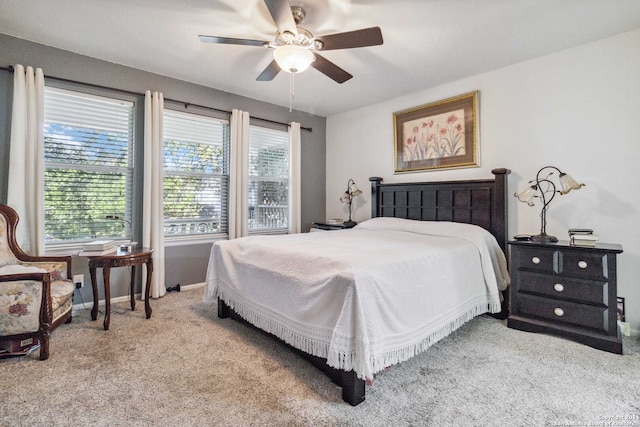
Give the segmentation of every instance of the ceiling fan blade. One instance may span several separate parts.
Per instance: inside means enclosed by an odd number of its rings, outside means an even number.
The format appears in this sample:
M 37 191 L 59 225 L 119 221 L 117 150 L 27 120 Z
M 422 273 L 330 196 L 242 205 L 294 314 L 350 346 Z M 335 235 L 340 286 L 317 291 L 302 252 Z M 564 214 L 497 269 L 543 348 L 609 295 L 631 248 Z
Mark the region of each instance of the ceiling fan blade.
M 212 36 L 202 35 L 198 35 L 201 42 L 209 43 L 230 44 L 252 46 L 265 46 L 268 42 L 257 40 L 246 39 L 242 39 L 223 37 Z
M 288 0 L 264 0 L 267 7 L 280 33 L 287 31 L 292 33 L 298 35 L 297 28 Z
M 355 48 L 379 45 L 383 45 L 383 40 L 381 31 L 379 27 L 373 27 L 369 28 L 315 37 L 315 39 L 320 41 L 324 44 L 322 50 L 331 50 Z
M 272 81 L 281 70 L 275 60 L 273 60 L 257 78 L 256 80 L 259 81 Z
M 311 64 L 312 67 L 329 77 L 338 83 L 342 84 L 353 77 L 352 75 L 320 55 L 316 53 L 314 53 L 316 59 Z

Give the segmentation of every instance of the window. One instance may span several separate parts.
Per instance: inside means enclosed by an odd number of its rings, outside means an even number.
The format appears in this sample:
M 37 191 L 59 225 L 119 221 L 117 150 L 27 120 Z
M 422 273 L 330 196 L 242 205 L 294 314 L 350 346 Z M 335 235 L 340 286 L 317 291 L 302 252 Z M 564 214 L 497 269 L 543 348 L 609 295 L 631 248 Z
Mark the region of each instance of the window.
M 249 233 L 280 232 L 286 232 L 288 228 L 289 198 L 289 137 L 287 131 L 280 131 L 251 125 L 249 135 Z
M 132 213 L 134 145 L 134 102 L 127 101 L 45 86 L 44 97 L 45 214 L 45 244 L 79 242 L 100 238 L 130 238 Z M 114 216 L 122 220 L 109 220 L 106 216 Z
M 164 194 L 165 236 L 181 236 L 228 233 L 229 153 L 230 130 L 228 121 L 195 114 L 164 110 Z

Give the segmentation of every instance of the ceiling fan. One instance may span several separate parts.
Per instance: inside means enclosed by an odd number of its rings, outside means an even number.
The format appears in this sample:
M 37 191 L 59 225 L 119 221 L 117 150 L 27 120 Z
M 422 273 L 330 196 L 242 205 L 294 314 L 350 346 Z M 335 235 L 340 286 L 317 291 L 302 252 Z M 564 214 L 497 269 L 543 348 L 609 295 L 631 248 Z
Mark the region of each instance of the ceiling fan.
M 315 36 L 307 30 L 297 26 L 304 20 L 306 13 L 301 6 L 290 6 L 287 0 L 264 0 L 267 7 L 277 27 L 274 41 L 267 41 L 200 35 L 200 41 L 209 43 L 232 44 L 264 47 L 274 49 L 274 59 L 257 78 L 258 81 L 272 81 L 281 70 L 294 74 L 302 72 L 310 66 L 321 72 L 340 84 L 345 82 L 354 76 L 317 53 L 321 51 L 355 48 L 379 45 L 383 44 L 382 34 L 379 27 L 375 27 L 321 36 Z

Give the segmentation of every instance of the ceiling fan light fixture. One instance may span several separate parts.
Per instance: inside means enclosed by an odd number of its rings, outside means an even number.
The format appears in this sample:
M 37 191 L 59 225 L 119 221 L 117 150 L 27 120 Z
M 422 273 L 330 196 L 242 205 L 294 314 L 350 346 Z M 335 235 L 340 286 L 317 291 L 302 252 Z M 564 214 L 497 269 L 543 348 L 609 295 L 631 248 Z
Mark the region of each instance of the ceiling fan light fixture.
M 293 74 L 305 71 L 315 59 L 315 55 L 308 49 L 298 45 L 288 45 L 277 47 L 274 51 L 273 56 L 280 69 Z

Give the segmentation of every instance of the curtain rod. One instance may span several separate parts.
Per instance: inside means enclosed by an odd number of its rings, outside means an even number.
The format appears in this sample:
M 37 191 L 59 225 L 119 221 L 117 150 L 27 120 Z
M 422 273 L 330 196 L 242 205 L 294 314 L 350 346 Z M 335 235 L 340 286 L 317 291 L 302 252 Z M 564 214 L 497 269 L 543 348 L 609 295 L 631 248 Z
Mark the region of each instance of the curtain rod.
M 62 82 L 80 84 L 96 88 L 116 91 L 135 96 L 144 96 L 144 94 L 132 91 L 95 84 L 82 82 L 63 78 L 45 75 L 46 78 Z M 188 102 L 165 98 L 165 101 L 181 104 L 186 108 L 190 106 L 228 114 L 231 114 L 231 111 L 221 109 L 217 108 Z M 251 119 L 274 124 L 287 126 L 290 124 L 259 117 L 250 116 Z M 12 65 L 7 67 L 0 67 L 0 71 L 5 71 L 11 74 L 15 73 Z M 300 129 L 312 133 L 312 127 L 302 127 L 301 125 Z

